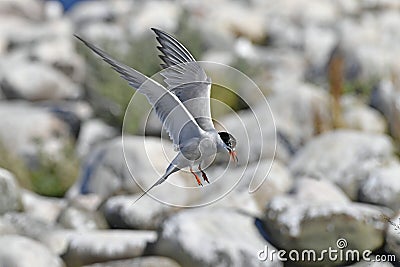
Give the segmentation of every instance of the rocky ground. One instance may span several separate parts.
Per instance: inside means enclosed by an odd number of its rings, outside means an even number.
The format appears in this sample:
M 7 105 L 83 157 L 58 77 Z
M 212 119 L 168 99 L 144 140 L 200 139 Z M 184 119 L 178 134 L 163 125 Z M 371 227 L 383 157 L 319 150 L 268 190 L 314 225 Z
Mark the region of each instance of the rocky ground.
M 268 1 L 141 1 L 116 0 L 83 2 L 64 15 L 58 2 L 35 0 L 1 0 L 0 9 L 0 266 L 170 266 L 293 266 L 276 258 L 263 262 L 258 259 L 258 252 L 264 248 L 290 250 L 337 248 L 337 239 L 344 238 L 347 242 L 346 249 L 371 250 L 374 255 L 395 255 L 397 260 L 384 263 L 327 261 L 297 264 L 301 266 L 311 265 L 398 266 L 400 259 L 400 169 L 399 152 L 400 128 L 400 2 L 393 0 L 330 1 L 326 0 Z M 235 67 L 253 79 L 267 99 L 273 119 L 251 89 L 242 84 L 234 86 L 237 94 L 248 102 L 243 106 L 237 99 L 213 92 L 214 96 L 230 104 L 235 112 L 216 111 L 215 117 L 238 139 L 239 166 L 227 166 L 226 157 L 217 158 L 216 164 L 207 170 L 209 177 L 220 177 L 211 184 L 199 188 L 192 177 L 185 172 L 174 174 L 170 182 L 155 189 L 155 197 L 173 205 L 167 205 L 147 196 L 133 205 L 141 190 L 138 184 L 149 186 L 169 163 L 164 155 L 175 155 L 169 139 L 160 139 L 161 126 L 152 113 L 145 128 L 151 136 L 143 137 L 144 113 L 141 106 L 132 107 L 136 115 L 121 131 L 124 113 L 133 92 L 121 79 L 76 41 L 74 33 L 94 42 L 131 66 L 150 76 L 159 70 L 155 38 L 149 27 L 160 28 L 177 36 L 199 60 L 215 61 Z M 267 180 L 252 194 L 247 193 L 255 181 L 261 182 L 267 173 Z

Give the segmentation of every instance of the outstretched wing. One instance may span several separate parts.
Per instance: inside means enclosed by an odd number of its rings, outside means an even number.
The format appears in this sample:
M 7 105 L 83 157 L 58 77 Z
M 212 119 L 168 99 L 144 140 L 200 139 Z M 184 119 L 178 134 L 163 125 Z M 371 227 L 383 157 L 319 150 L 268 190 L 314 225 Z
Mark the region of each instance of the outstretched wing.
M 115 60 L 103 51 L 92 44 L 75 35 L 80 40 L 94 52 L 102 58 L 106 62 L 126 80 L 128 81 L 130 85 L 146 96 L 149 102 L 154 108 L 158 116 L 162 122 L 174 144 L 178 146 L 193 137 L 200 137 L 203 130 L 201 129 L 193 117 L 176 95 L 173 94 L 161 85 L 148 77 L 137 71 Z
M 160 73 L 164 77 L 169 90 L 173 92 L 185 106 L 195 119 L 200 127 L 205 131 L 214 130 L 214 126 L 211 118 L 210 105 L 210 99 L 211 79 L 206 74 L 204 70 L 184 46 L 173 37 L 167 33 L 158 29 L 152 28 L 157 36 L 156 38 L 161 45 L 157 47 L 162 53 L 161 58 L 164 63 L 160 65 L 165 69 Z

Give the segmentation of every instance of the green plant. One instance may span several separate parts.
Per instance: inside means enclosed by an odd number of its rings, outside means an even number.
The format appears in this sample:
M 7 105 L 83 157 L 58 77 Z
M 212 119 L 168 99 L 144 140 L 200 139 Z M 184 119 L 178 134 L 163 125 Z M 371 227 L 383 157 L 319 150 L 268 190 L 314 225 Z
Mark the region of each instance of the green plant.
M 365 80 L 345 81 L 344 84 L 344 94 L 349 94 L 356 95 L 366 101 L 371 98 L 370 97 L 373 89 L 377 83 L 378 79 L 373 78 L 366 81 Z
M 57 158 L 52 157 L 39 148 L 38 157 L 38 165 L 30 171 L 30 177 L 32 184 L 32 189 L 39 194 L 56 197 L 60 197 L 64 195 L 66 191 L 70 188 L 78 176 L 79 172 L 80 163 L 76 155 L 74 146 L 72 141 L 66 143 Z
M 37 161 L 33 166 L 28 166 L 23 160 L 23 159 L 8 149 L 0 141 L 0 166 L 8 170 L 13 173 L 21 186 L 28 189 L 32 190 L 37 193 L 43 195 L 55 197 L 62 197 L 74 182 L 79 173 L 79 161 L 76 156 L 74 147 L 72 142 L 68 142 L 64 147 L 60 154 L 55 158 L 45 153 L 41 148 L 41 143 L 38 141 L 39 152 L 38 150 Z
M 28 189 L 32 189 L 32 183 L 30 177 L 30 173 L 27 167 L 21 158 L 16 155 L 12 150 L 8 150 L 2 141 L 0 139 L 0 167 L 8 170 L 12 173 L 14 174 L 20 185 Z

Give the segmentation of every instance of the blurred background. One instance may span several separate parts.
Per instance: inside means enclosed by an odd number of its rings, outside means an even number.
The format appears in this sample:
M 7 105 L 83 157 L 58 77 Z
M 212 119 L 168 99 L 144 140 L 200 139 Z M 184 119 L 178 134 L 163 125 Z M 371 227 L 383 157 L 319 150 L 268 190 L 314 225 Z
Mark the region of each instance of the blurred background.
M 120 0 L 88 1 L 0 0 L 0 266 L 339 266 L 400 266 L 400 165 L 399 161 L 400 117 L 400 2 L 396 0 L 299 0 L 295 1 L 249 0 L 166 1 Z M 260 107 L 259 100 L 247 86 L 232 85 L 237 94 L 214 88 L 212 97 L 230 106 L 245 124 L 249 139 L 241 132 L 233 113 L 213 106 L 213 114 L 238 140 L 239 161 L 248 163 L 243 173 L 232 167 L 226 170 L 226 160 L 222 159 L 207 171 L 209 178 L 223 169 L 225 178 L 243 176 L 239 184 L 222 200 L 202 208 L 188 209 L 165 205 L 147 197 L 132 205 L 141 190 L 132 179 L 125 163 L 121 139 L 124 114 L 134 91 L 105 64 L 74 38 L 75 33 L 101 47 L 115 58 L 150 76 L 160 70 L 156 40 L 150 27 L 160 28 L 174 35 L 199 60 L 213 61 L 234 67 L 253 79 L 267 99 L 275 119 L 276 132 L 271 116 Z M 146 185 L 156 180 L 153 169 L 162 172 L 167 165 L 161 146 L 161 126 L 154 114 L 145 122 L 143 106 L 132 107 L 134 114 L 124 126 L 126 157 Z M 373 251 L 371 258 L 384 255 L 388 262 L 370 262 L 360 259 L 311 262 L 271 260 L 260 261 L 257 253 L 267 247 L 271 250 L 337 249 L 338 238 L 346 239 L 346 250 Z M 185 206 L 189 206 L 208 196 L 199 192 L 172 196 Z M 268 173 L 268 178 L 254 194 L 247 193 L 251 178 L 261 179 Z M 176 173 L 173 178 L 194 187 L 194 178 L 184 173 Z M 257 136 L 253 112 L 259 113 L 262 137 Z M 146 131 L 146 150 L 154 165 L 150 164 L 143 147 L 143 127 Z M 162 140 L 167 154 L 175 153 L 168 140 Z M 162 194 L 171 195 L 168 190 L 160 188 Z

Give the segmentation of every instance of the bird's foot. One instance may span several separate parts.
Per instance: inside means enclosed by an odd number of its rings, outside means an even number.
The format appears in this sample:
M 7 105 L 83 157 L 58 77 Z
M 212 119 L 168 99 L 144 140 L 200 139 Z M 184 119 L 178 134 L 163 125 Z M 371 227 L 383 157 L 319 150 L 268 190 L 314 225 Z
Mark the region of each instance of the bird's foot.
M 206 173 L 202 171 L 202 176 L 205 182 L 206 181 L 208 183 L 210 183 L 207 176 L 206 177 Z
M 195 172 L 193 172 L 192 168 L 190 168 L 190 172 L 194 175 L 199 186 L 203 186 L 199 177 L 198 176 Z
M 201 168 L 200 164 L 198 167 L 198 168 L 202 175 L 203 180 L 207 182 L 208 183 L 210 183 L 206 174 Z
M 207 176 L 205 172 L 201 170 L 201 172 L 203 180 L 207 182 L 208 183 L 210 183 Z
M 195 177 L 197 182 L 199 186 L 203 186 L 202 182 L 201 181 L 197 175 L 195 173 Z

